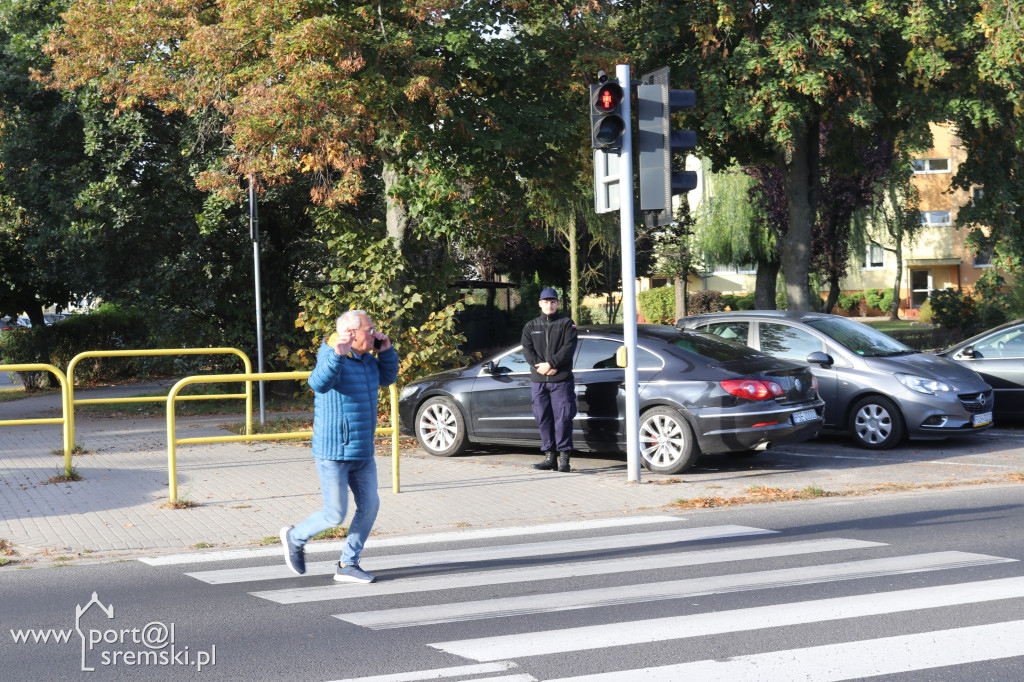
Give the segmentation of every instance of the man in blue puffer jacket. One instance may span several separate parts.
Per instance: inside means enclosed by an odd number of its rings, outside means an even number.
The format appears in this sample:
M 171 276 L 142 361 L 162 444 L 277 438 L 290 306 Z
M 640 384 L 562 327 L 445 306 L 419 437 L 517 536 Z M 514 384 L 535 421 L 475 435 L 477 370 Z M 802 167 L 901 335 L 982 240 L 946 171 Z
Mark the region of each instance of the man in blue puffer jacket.
M 322 491 L 323 507 L 296 526 L 283 528 L 280 533 L 287 565 L 297 574 L 305 573 L 304 546 L 310 537 L 344 522 L 349 487 L 352 491 L 356 506 L 334 579 L 340 582 L 372 583 L 376 578 L 361 569 L 358 563 L 360 553 L 374 523 L 379 507 L 378 485 L 373 443 L 377 420 L 378 388 L 395 382 L 398 374 L 399 358 L 388 337 L 377 331 L 372 321 L 363 310 L 350 310 L 337 319 L 337 332 L 322 342 L 315 367 L 307 381 L 314 394 L 314 421 L 312 447 Z

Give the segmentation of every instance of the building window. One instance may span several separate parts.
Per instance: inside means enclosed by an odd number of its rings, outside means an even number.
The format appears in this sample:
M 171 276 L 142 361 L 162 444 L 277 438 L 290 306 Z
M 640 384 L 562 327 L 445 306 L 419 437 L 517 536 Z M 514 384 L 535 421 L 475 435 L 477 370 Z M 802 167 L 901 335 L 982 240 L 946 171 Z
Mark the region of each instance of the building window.
M 994 254 L 994 243 L 987 239 L 983 247 L 974 254 L 973 264 L 975 268 L 991 267 Z
M 921 224 L 927 226 L 948 226 L 952 224 L 951 219 L 951 213 L 948 209 L 943 211 L 924 211 L 920 212 Z
M 931 159 L 917 159 L 913 160 L 914 174 L 950 173 L 950 158 L 933 158 Z
M 885 259 L 885 251 L 882 246 L 876 243 L 870 243 L 866 249 L 865 256 L 861 265 L 862 269 L 879 269 L 884 267 Z
M 757 274 L 756 265 L 753 263 L 746 263 L 748 264 L 734 265 L 726 265 L 716 264 L 712 270 L 713 274 L 718 275 L 751 274 Z

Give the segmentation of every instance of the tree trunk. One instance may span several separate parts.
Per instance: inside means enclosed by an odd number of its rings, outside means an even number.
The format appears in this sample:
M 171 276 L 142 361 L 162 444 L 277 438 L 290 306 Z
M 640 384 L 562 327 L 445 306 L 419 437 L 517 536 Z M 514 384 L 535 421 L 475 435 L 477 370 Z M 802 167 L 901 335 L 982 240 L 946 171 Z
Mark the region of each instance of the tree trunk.
M 829 289 L 829 293 L 824 305 L 824 312 L 831 314 L 838 301 L 839 296 L 841 292 L 840 285 L 840 279 L 834 267 L 830 272 L 829 279 L 830 288 Z
M 778 273 L 780 268 L 780 261 L 777 256 L 774 260 L 758 262 L 755 283 L 755 295 L 754 308 L 760 310 L 773 310 L 777 308 L 775 298 Z
M 810 285 L 809 275 L 812 237 L 817 205 L 819 166 L 819 126 L 816 120 L 808 123 L 805 129 L 794 136 L 788 160 L 780 157 L 779 164 L 784 176 L 789 214 L 787 233 L 782 238 L 781 261 L 786 283 L 787 306 L 789 310 L 806 311 L 810 309 L 809 293 Z
M 686 289 L 686 279 L 677 275 L 674 279 L 674 285 L 675 305 L 674 314 L 676 322 L 677 321 L 687 316 L 686 298 L 687 294 Z
M 388 236 L 392 239 L 396 251 L 401 253 L 404 246 L 408 224 L 408 215 L 405 205 L 394 196 L 394 189 L 398 183 L 400 176 L 390 157 L 386 157 L 382 169 L 382 178 L 384 185 L 384 192 L 386 200 L 386 227 Z
M 899 307 L 901 300 L 901 286 L 902 264 L 902 240 L 897 240 L 894 251 L 896 258 L 896 272 L 893 290 L 893 300 L 890 311 L 890 320 L 895 321 L 899 320 Z

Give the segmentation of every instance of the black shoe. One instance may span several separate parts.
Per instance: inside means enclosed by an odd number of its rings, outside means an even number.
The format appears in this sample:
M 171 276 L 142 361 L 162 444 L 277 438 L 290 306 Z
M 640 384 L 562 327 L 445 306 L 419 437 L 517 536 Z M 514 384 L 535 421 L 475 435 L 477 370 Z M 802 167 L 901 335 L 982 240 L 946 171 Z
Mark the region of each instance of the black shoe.
M 305 573 L 304 549 L 290 541 L 290 532 L 292 526 L 281 528 L 280 535 L 281 541 L 284 548 L 286 565 L 295 573 L 301 575 Z
M 557 455 L 555 451 L 546 451 L 542 453 L 545 455 L 546 459 L 542 462 L 532 465 L 533 468 L 539 470 L 555 470 L 557 467 L 556 459 Z
M 570 461 L 571 451 L 560 451 L 558 454 L 558 465 L 557 470 L 564 473 L 571 471 L 570 466 Z

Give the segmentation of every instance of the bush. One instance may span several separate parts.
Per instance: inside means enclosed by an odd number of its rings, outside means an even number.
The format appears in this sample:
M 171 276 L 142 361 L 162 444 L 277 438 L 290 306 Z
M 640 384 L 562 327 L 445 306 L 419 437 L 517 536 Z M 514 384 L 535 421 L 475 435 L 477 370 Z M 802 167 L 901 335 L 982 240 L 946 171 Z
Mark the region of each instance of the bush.
M 839 306 L 849 313 L 854 314 L 859 314 L 861 302 L 865 300 L 865 292 L 856 292 L 848 295 L 840 293 L 837 302 Z
M 637 305 L 640 313 L 649 324 L 672 324 L 675 320 L 675 289 L 673 285 L 668 285 L 641 292 L 637 295 Z
M 974 299 L 952 288 L 931 291 L 930 299 L 933 322 L 948 330 L 959 329 L 965 337 L 973 335 L 979 327 L 979 317 Z
M 147 326 L 141 314 L 127 312 L 109 304 L 87 314 L 73 315 L 52 325 L 35 326 L 30 329 L 7 332 L 4 341 L 4 363 L 9 364 L 45 363 L 53 365 L 64 371 L 75 356 L 86 351 L 136 349 L 147 347 Z M 153 358 L 87 358 L 76 365 L 75 380 L 88 383 L 98 381 L 115 381 L 147 374 L 157 366 Z M 26 388 L 43 388 L 56 386 L 56 379 L 48 372 L 18 372 Z M 163 358 L 164 369 L 171 360 Z
M 930 301 L 926 299 L 918 310 L 918 321 L 925 324 L 933 324 L 933 315 Z
M 721 298 L 723 309 L 736 310 L 736 303 L 738 296 L 731 294 L 723 294 Z
M 711 290 L 703 290 L 692 292 L 688 298 L 687 313 L 693 315 L 707 313 L 719 312 L 723 310 L 722 295 L 721 291 Z
M 755 295 L 752 293 L 736 298 L 736 310 L 752 310 L 755 306 Z
M 781 310 L 788 310 L 788 302 L 787 297 L 785 292 L 778 292 L 775 297 L 776 309 Z

